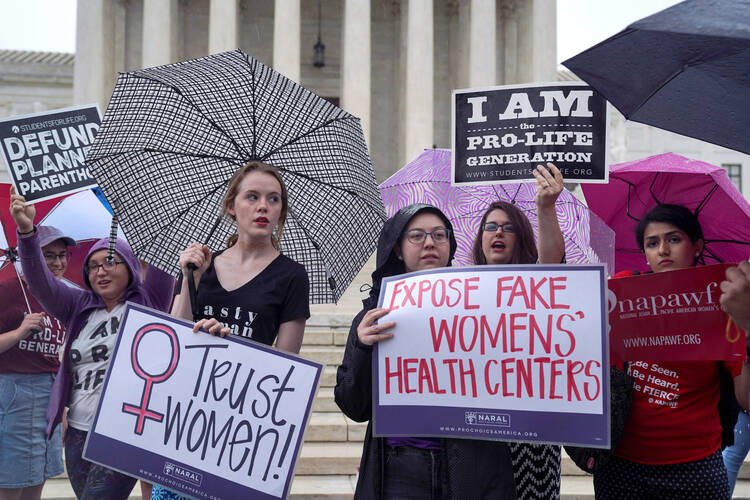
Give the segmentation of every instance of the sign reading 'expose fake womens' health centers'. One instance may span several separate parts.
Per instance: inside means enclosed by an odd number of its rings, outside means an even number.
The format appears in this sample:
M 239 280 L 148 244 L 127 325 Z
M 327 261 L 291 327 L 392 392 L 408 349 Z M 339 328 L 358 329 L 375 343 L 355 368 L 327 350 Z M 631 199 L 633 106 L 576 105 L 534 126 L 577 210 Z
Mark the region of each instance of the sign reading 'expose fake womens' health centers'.
M 374 433 L 379 436 L 424 436 L 569 444 L 597 447 L 609 447 L 609 368 L 606 332 L 604 265 L 514 265 L 449 268 L 384 278 L 378 305 L 391 311 L 380 321 L 395 321 L 394 337 L 376 344 L 373 380 Z
M 85 166 L 85 157 L 93 142 L 101 121 L 100 113 L 97 105 L 87 105 L 7 118 L 0 120 L 0 154 L 5 164 L 17 193 L 25 197 L 27 202 L 37 202 L 96 186 L 96 181 Z
M 288 495 L 294 468 L 322 369 L 321 365 L 236 336 L 222 338 L 192 331 L 192 324 L 128 302 L 95 417 L 84 452 L 86 459 L 198 499 L 220 500 L 234 498 L 284 498 Z
M 605 99 L 589 86 L 575 82 L 558 82 L 551 84 L 519 85 L 457 90 L 453 91 L 452 108 L 453 133 L 452 184 L 477 184 L 510 183 L 521 181 L 533 181 L 533 169 L 539 164 L 554 163 L 568 182 L 606 183 L 609 175 L 605 164 L 607 111 Z

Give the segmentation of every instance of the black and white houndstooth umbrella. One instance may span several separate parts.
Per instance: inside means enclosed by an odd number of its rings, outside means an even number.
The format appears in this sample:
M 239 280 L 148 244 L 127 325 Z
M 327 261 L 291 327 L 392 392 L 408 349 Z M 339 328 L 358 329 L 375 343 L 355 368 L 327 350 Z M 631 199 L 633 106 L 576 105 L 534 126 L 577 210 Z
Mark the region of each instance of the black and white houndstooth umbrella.
M 309 275 L 311 303 L 336 302 L 373 251 L 385 214 L 359 120 L 238 50 L 179 63 L 120 74 L 97 136 L 87 156 L 87 164 L 110 203 L 136 256 L 176 276 L 178 253 L 193 241 L 205 242 L 214 250 L 223 248 L 226 237 L 236 231 L 232 220 L 218 217 L 229 179 L 238 168 L 254 159 L 279 167 L 290 194 L 289 212 L 282 239 L 282 252 L 305 266 Z

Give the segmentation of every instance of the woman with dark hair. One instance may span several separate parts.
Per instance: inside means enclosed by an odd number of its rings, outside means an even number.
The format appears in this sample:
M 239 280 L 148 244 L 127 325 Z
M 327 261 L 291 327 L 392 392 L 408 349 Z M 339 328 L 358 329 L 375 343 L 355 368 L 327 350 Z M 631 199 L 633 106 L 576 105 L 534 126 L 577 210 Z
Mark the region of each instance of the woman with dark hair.
M 594 474 L 595 497 L 610 499 L 640 499 L 663 498 L 696 499 L 702 498 L 721 499 L 729 498 L 727 474 L 721 455 L 722 442 L 730 442 L 738 410 L 735 399 L 746 402 L 746 393 L 742 395 L 742 362 L 692 361 L 665 361 L 661 362 L 633 361 L 626 367 L 629 374 L 638 376 L 639 381 L 634 388 L 627 421 L 621 438 L 610 459 Z M 638 245 L 652 271 L 657 273 L 694 267 L 699 262 L 704 246 L 703 233 L 697 218 L 689 209 L 676 205 L 657 205 L 639 223 L 635 233 Z M 615 274 L 615 278 L 635 275 L 631 270 Z
M 505 443 L 464 439 L 398 438 L 375 438 L 372 434 L 372 423 L 368 422 L 355 497 L 359 499 L 424 498 L 483 498 L 516 499 L 515 486 L 508 447 Z M 380 235 L 377 251 L 376 269 L 372 274 L 372 289 L 363 303 L 364 308 L 353 320 L 342 364 L 338 367 L 335 400 L 343 412 L 358 423 L 372 420 L 372 351 L 374 343 L 391 339 L 394 322 L 374 323 L 388 314 L 388 310 L 376 307 L 383 277 L 448 266 L 457 247 L 450 221 L 436 208 L 422 203 L 403 208 L 387 221 Z
M 182 271 L 181 283 L 172 308 L 172 315 L 195 321 L 193 331 L 197 332 L 202 329 L 214 335 L 236 335 L 269 345 L 275 344 L 278 349 L 297 354 L 302 344 L 306 320 L 309 316 L 309 285 L 307 273 L 303 266 L 281 253 L 280 241 L 288 210 L 288 193 L 277 169 L 265 163 L 254 161 L 245 165 L 236 172 L 229 183 L 223 204 L 222 214 L 236 221 L 237 233 L 228 239 L 226 249 L 212 254 L 207 247 L 194 243 L 181 253 L 178 261 Z M 183 497 L 154 484 L 151 500 L 178 499 Z M 192 272 L 197 288 L 195 313 L 191 308 L 188 286 L 188 272 Z M 188 269 L 191 263 L 195 270 Z
M 513 204 L 501 201 L 493 202 L 483 214 L 472 249 L 473 262 L 478 265 L 491 264 L 532 264 L 536 263 L 555 264 L 564 262 L 564 243 L 555 208 L 555 203 L 563 188 L 563 176 L 554 164 L 548 163 L 546 168 L 539 165 L 534 172 L 537 188 L 536 198 L 539 242 L 537 247 L 531 225 L 527 217 Z M 561 453 L 559 446 L 510 443 L 518 499 L 559 498 Z
M 64 441 L 65 460 L 69 480 L 78 499 L 93 500 L 115 500 L 128 498 L 136 479 L 87 460 L 82 456 L 88 433 L 93 422 L 107 369 L 118 338 L 118 329 L 128 301 L 165 311 L 169 305 L 175 281 L 166 273 L 149 266 L 145 281 L 142 277 L 142 267 L 127 243 L 119 238 L 115 243 L 113 259 L 108 258 L 109 239 L 98 240 L 91 248 L 84 262 L 83 274 L 85 289 L 71 288 L 55 277 L 46 264 L 41 245 L 44 240 L 44 231 L 33 224 L 35 209 L 33 205 L 27 205 L 23 196 L 11 194 L 10 211 L 16 223 L 19 239 L 19 251 L 24 277 L 32 293 L 45 310 L 63 323 L 67 334 L 60 366 L 52 387 L 47 413 L 47 437 L 51 437 L 61 420 L 66 405 L 68 426 Z

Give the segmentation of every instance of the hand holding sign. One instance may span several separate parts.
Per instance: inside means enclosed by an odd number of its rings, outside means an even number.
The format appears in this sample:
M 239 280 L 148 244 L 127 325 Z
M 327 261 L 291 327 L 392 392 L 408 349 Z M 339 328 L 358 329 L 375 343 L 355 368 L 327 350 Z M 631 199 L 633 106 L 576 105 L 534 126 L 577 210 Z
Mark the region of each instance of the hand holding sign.
M 380 308 L 376 308 L 367 312 L 363 317 L 357 329 L 358 338 L 361 343 L 365 345 L 371 346 L 380 341 L 392 338 L 394 336 L 393 332 L 386 331 L 395 327 L 396 323 L 392 321 L 375 325 L 374 322 L 383 317 L 390 312 L 388 309 Z
M 33 229 L 33 222 L 36 212 L 34 205 L 26 204 L 26 200 L 23 196 L 16 194 L 14 187 L 10 187 L 10 211 L 13 218 L 20 233 L 30 233 Z
M 738 327 L 750 333 L 750 261 L 745 261 L 740 263 L 737 267 L 731 267 L 725 271 L 726 279 L 720 283 L 720 287 L 722 294 L 719 299 L 722 307 L 730 316 L 734 320 Z

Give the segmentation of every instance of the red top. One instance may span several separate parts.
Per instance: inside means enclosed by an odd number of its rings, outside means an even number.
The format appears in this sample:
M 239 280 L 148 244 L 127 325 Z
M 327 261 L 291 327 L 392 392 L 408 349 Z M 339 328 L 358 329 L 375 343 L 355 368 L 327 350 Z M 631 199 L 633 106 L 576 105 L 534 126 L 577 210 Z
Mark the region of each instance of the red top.
M 6 351 L 0 354 L 0 373 L 56 373 L 60 364 L 58 352 L 63 344 L 65 331 L 62 323 L 50 315 L 46 315 L 44 331 L 31 335 Z M 0 282 L 0 334 L 4 334 L 17 328 L 23 320 L 24 315 L 27 311 L 20 284 L 17 277 Z M 45 311 L 31 294 L 26 286 L 24 286 L 33 313 Z
M 721 445 L 721 426 L 717 406 L 720 395 L 719 361 L 659 362 L 634 361 L 628 365 L 628 373 L 634 377 L 634 389 L 628 419 L 620 443 L 613 453 L 617 456 L 638 463 L 653 465 L 662 465 L 688 462 L 702 459 L 714 453 Z M 723 362 L 733 378 L 741 373 L 742 361 Z M 634 276 L 633 271 L 621 271 L 612 278 Z M 616 362 L 618 368 L 623 368 L 622 363 Z
M 629 364 L 628 372 L 634 377 L 635 382 L 628 420 L 619 445 L 615 450 L 616 456 L 635 462 L 653 465 L 661 465 L 687 462 L 703 459 L 719 449 L 721 442 L 721 427 L 717 405 L 720 396 L 719 361 L 667 362 L 651 362 L 637 361 Z M 733 377 L 739 375 L 742 368 L 742 361 L 723 363 Z

